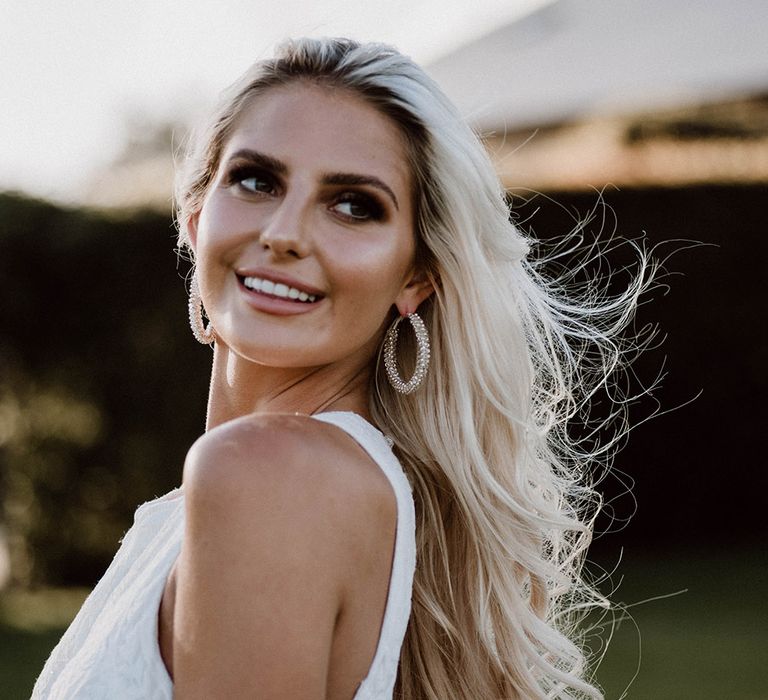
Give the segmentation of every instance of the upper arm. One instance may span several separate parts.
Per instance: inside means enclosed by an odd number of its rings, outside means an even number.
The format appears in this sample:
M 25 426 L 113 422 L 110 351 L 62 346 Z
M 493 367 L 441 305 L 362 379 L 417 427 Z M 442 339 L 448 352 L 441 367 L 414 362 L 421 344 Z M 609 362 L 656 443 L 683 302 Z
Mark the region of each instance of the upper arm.
M 388 506 L 369 479 L 349 479 L 350 470 L 361 466 L 361 456 L 337 440 L 313 419 L 281 416 L 242 422 L 204 437 L 190 450 L 184 472 L 186 530 L 177 572 L 177 594 L 174 618 L 174 669 L 175 697 L 324 698 L 334 626 L 344 602 L 346 582 L 358 563 L 364 560 L 370 543 L 355 524 L 364 518 L 386 519 Z

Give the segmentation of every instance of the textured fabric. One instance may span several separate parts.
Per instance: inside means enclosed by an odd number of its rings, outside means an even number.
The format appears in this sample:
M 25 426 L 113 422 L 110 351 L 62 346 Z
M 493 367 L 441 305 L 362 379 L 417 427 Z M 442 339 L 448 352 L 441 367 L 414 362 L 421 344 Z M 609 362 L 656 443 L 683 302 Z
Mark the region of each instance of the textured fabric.
M 184 498 L 180 487 L 164 496 L 141 505 L 136 511 L 133 525 L 127 532 L 113 561 L 50 656 L 34 688 L 32 699 L 71 700 L 104 700 L 108 698 L 152 700 L 172 699 L 173 686 L 160 655 L 158 639 L 158 611 L 166 579 L 180 550 L 184 528 Z M 413 575 L 415 566 L 415 514 L 410 486 L 385 437 L 359 415 L 347 412 L 332 412 L 315 415 L 316 419 L 338 426 L 356 440 L 380 467 L 389 480 L 397 499 L 396 541 L 386 608 L 377 649 L 367 676 L 357 689 L 354 700 L 383 700 L 392 698 L 401 647 L 410 613 Z

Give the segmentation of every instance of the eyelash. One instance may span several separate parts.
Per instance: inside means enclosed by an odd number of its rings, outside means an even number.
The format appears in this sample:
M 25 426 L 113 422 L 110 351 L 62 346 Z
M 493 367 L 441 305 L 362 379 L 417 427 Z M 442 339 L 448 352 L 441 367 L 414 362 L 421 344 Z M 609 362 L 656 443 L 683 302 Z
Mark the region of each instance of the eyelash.
M 234 166 L 228 173 L 226 181 L 227 186 L 237 185 L 250 194 L 271 194 L 276 188 L 276 183 L 275 179 L 271 174 L 253 166 Z M 243 181 L 253 178 L 268 185 L 270 189 L 269 191 L 255 190 L 243 186 Z
M 274 176 L 260 168 L 248 165 L 233 166 L 229 171 L 225 182 L 226 186 L 236 185 L 246 192 L 253 195 L 270 195 L 274 193 L 279 184 Z M 347 203 L 364 207 L 367 211 L 367 215 L 363 217 L 358 217 L 336 211 L 337 215 L 349 221 L 361 223 L 368 221 L 381 221 L 385 216 L 385 209 L 376 198 L 364 193 L 353 191 L 346 191 L 335 197 L 332 202 L 332 206 Z M 242 182 L 253 178 L 269 187 L 269 190 L 252 189 L 244 186 Z
M 368 195 L 357 192 L 345 192 L 334 199 L 334 205 L 343 204 L 347 203 L 364 207 L 367 211 L 367 216 L 363 217 L 357 217 L 339 212 L 336 213 L 344 218 L 353 221 L 379 221 L 383 219 L 385 214 L 385 210 L 375 198 Z

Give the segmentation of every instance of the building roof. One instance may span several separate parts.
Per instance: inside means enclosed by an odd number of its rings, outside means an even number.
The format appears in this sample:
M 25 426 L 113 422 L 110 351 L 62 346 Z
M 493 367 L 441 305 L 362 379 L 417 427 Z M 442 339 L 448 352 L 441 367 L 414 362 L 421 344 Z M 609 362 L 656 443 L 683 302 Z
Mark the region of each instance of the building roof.
M 693 104 L 722 101 L 768 92 L 768 1 L 762 0 L 557 0 L 522 19 L 502 27 L 446 55 L 427 67 L 469 121 L 482 130 L 516 128 L 535 125 L 580 121 L 589 116 L 647 112 Z

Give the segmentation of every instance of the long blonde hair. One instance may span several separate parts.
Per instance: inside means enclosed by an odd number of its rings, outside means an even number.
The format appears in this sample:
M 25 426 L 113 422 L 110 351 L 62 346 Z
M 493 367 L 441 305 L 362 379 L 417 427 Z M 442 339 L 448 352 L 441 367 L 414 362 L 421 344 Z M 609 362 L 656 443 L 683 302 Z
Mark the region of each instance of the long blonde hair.
M 599 504 L 589 476 L 602 448 L 584 449 L 566 430 L 622 361 L 621 336 L 650 277 L 645 256 L 639 255 L 641 269 L 621 295 L 612 298 L 588 285 L 576 292 L 543 274 L 541 261 L 530 254 L 536 242 L 523 236 L 510 220 L 506 196 L 482 144 L 433 81 L 409 59 L 389 47 L 340 39 L 303 39 L 285 43 L 272 59 L 258 62 L 227 94 L 213 120 L 194 138 L 178 180 L 177 199 L 181 245 L 187 245 L 184 223 L 201 205 L 235 121 L 248 102 L 274 86 L 302 80 L 352 91 L 393 119 L 403 133 L 413 173 L 418 263 L 435 284 L 435 294 L 418 308 L 432 339 L 432 360 L 426 380 L 416 393 L 402 396 L 392 389 L 381 370 L 372 378 L 370 410 L 379 427 L 394 438 L 396 449 L 413 487 L 417 516 L 417 557 L 412 614 L 401 654 L 397 696 L 406 700 L 603 697 L 589 678 L 575 623 L 579 611 L 603 599 L 582 580 L 581 569 Z M 414 362 L 414 348 L 404 339 L 398 350 L 405 374 Z

